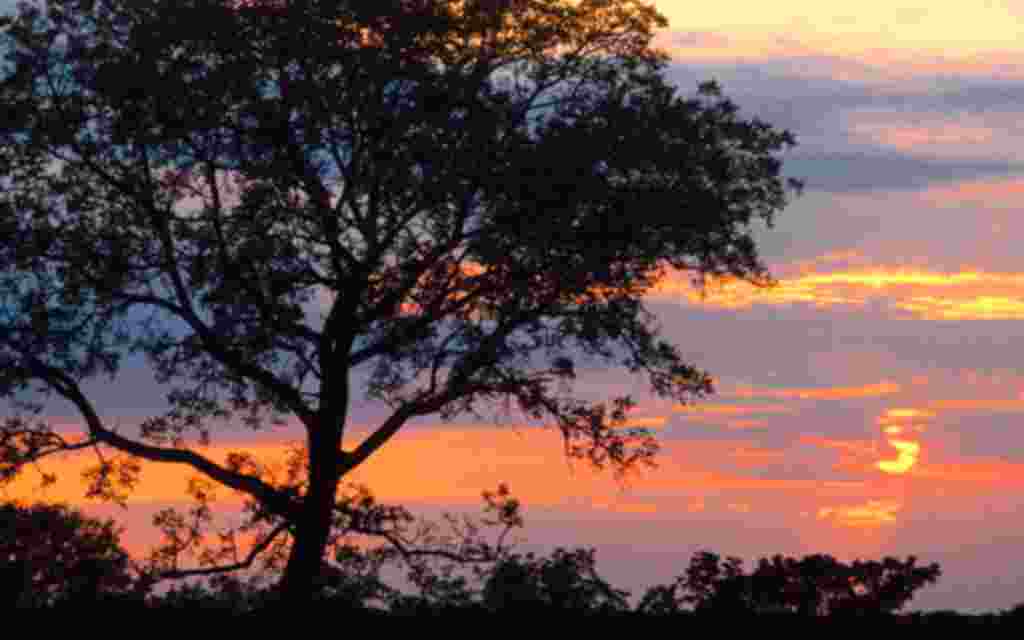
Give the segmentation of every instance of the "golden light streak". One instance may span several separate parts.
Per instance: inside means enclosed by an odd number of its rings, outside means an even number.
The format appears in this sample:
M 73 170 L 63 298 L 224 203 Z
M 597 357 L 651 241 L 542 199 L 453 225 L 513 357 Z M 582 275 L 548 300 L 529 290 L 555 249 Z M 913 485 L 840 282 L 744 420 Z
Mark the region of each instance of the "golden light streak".
M 807 272 L 781 278 L 774 287 L 758 287 L 740 280 L 722 280 L 709 283 L 703 290 L 694 287 L 687 276 L 671 273 L 657 283 L 649 297 L 655 301 L 672 301 L 714 308 L 734 310 L 748 309 L 757 305 L 782 306 L 801 304 L 823 309 L 838 307 L 862 307 L 875 300 L 887 302 L 893 311 L 926 320 L 1024 320 L 1024 274 L 991 272 L 969 269 L 951 273 L 935 272 L 919 269 L 872 267 L 822 273 Z
M 841 252 L 794 265 L 800 272 L 790 277 L 782 277 L 774 287 L 757 287 L 744 281 L 724 279 L 712 281 L 702 288 L 695 287 L 690 275 L 669 270 L 645 295 L 649 300 L 682 302 L 698 306 L 739 310 L 761 305 L 777 306 L 801 304 L 821 309 L 840 307 L 863 307 L 873 300 L 888 301 L 893 310 L 926 320 L 1024 320 L 1024 274 L 988 272 L 970 269 L 951 273 L 879 266 L 816 273 L 816 268 L 857 256 L 856 252 Z M 447 274 L 454 281 L 465 281 L 483 272 L 479 265 L 463 264 L 457 273 Z M 415 302 L 407 301 L 398 306 L 401 314 L 416 314 L 422 311 Z M 320 303 L 326 308 L 334 299 L 324 292 Z M 466 295 L 460 291 L 455 298 Z
M 878 420 L 882 423 L 897 421 L 927 419 L 935 417 L 935 413 L 926 409 L 906 408 L 888 409 Z
M 898 513 L 902 510 L 903 506 L 902 502 L 895 500 L 870 500 L 863 504 L 820 507 L 817 513 L 817 519 L 831 522 L 837 526 L 853 528 L 873 528 L 896 522 Z
M 923 319 L 952 321 L 961 320 L 1015 320 L 1024 319 L 1024 300 L 1002 296 L 980 296 L 967 300 L 951 300 L 934 296 L 919 296 L 897 304 L 898 308 L 912 313 Z

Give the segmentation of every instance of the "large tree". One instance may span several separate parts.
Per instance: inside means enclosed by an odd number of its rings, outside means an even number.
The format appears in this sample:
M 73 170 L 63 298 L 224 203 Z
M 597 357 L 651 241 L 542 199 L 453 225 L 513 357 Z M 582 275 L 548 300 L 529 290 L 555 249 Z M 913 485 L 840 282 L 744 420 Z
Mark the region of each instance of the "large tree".
M 53 452 L 88 446 L 136 459 L 184 466 L 253 500 L 261 517 L 279 524 L 266 532 L 289 543 L 282 593 L 305 599 L 314 585 L 337 511 L 338 484 L 419 415 L 446 418 L 494 405 L 558 425 L 569 455 L 620 471 L 651 459 L 657 447 L 651 433 L 619 429 L 632 400 L 628 396 L 590 404 L 572 394 L 577 364 L 595 361 L 647 376 L 654 393 L 685 402 L 711 391 L 710 378 L 663 338 L 642 297 L 669 271 L 768 281 L 751 235 L 754 222 L 770 222 L 795 187 L 780 176 L 780 153 L 793 143 L 790 134 L 740 114 L 712 83 L 681 97 L 666 77 L 669 59 L 651 45 L 666 19 L 641 0 L 52 0 L 21 6 L 0 30 L 0 313 L 0 395 L 18 399 L 0 437 L 6 473 Z M 305 430 L 304 463 L 289 483 L 272 483 L 243 455 L 221 465 L 189 447 L 232 415 L 255 427 L 290 417 Z M 138 432 L 117 429 L 88 395 L 85 384 L 105 376 L 116 385 L 124 356 L 143 353 L 166 389 L 170 410 L 145 421 Z M 36 417 L 38 392 L 60 395 L 80 412 L 88 437 L 74 442 Z M 357 392 L 386 405 L 390 414 L 356 447 L 342 448 L 349 405 Z M 118 474 L 130 480 L 133 469 L 107 456 L 92 479 L 102 494 Z

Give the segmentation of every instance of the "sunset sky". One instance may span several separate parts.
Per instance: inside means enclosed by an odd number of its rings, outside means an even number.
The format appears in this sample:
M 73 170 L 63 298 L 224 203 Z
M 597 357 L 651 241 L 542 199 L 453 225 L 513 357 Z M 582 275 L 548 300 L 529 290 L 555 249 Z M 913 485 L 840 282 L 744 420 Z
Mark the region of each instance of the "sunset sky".
M 556 432 L 507 424 L 422 420 L 383 449 L 358 475 L 381 497 L 430 515 L 445 509 L 477 513 L 480 492 L 505 481 L 525 505 L 524 549 L 543 551 L 558 546 L 595 546 L 600 570 L 613 584 L 639 592 L 682 573 L 691 553 L 702 548 L 751 560 L 763 555 L 826 552 L 845 560 L 911 554 L 942 565 L 944 576 L 910 603 L 920 609 L 998 610 L 1024 601 L 1024 298 L 1024 40 L 1024 0 L 823 2 L 807 0 L 689 2 L 657 0 L 672 26 L 657 39 L 675 60 L 669 74 L 687 94 L 701 81 L 716 79 L 745 112 L 795 132 L 800 146 L 785 156 L 785 173 L 806 181 L 806 192 L 756 237 L 779 286 L 767 291 L 727 282 L 697 293 L 684 277 L 666 280 L 647 301 L 669 336 L 693 362 L 714 374 L 717 395 L 688 408 L 657 400 L 624 371 L 589 371 L 579 379 L 579 394 L 599 400 L 629 391 L 639 403 L 632 420 L 657 430 L 663 448 L 656 468 L 620 487 L 611 476 L 567 465 Z M 155 540 L 151 512 L 181 497 L 188 474 L 149 468 L 127 511 L 86 503 L 74 458 L 62 461 L 60 482 L 38 498 L 74 501 L 130 525 L 125 538 L 138 549 Z M 116 387 L 92 386 L 105 416 L 129 426 L 162 407 L 161 389 L 135 364 Z M 273 457 L 283 435 L 254 437 L 237 428 L 216 443 L 224 451 L 251 443 Z M 383 408 L 361 400 L 354 408 L 353 429 L 370 429 L 383 416 Z M 7 496 L 24 495 L 37 479 L 31 476 L 7 490 Z M 77 418 L 56 408 L 54 420 L 74 430 Z

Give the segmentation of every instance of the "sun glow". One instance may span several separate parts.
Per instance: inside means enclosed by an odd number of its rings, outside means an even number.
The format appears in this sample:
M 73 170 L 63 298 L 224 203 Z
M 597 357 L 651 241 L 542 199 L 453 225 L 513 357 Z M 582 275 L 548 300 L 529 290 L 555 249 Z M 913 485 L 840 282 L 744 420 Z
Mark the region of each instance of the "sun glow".
M 920 442 L 906 436 L 912 430 L 920 432 L 925 428 L 915 423 L 935 417 L 935 413 L 927 409 L 907 408 L 897 408 L 888 410 L 879 417 L 877 421 L 886 437 L 888 445 L 897 452 L 895 457 L 877 461 L 875 465 L 877 469 L 887 474 L 900 475 L 908 473 L 918 462 L 922 448 Z
M 914 441 L 893 439 L 889 441 L 889 445 L 897 450 L 897 457 L 893 459 L 882 460 L 877 463 L 877 468 L 885 473 L 896 474 L 905 474 L 917 463 L 918 457 L 921 449 L 920 444 Z

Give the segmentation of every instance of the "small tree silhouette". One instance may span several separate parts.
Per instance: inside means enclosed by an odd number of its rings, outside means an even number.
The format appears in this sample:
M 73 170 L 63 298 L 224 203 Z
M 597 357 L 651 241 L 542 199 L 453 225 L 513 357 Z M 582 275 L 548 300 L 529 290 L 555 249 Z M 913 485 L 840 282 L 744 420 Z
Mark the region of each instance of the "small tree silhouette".
M 525 555 L 515 554 L 497 565 L 485 584 L 483 595 L 484 605 L 488 610 L 507 613 L 528 610 L 552 609 L 563 612 L 586 613 L 620 613 L 628 610 L 628 592 L 615 589 L 597 574 L 594 550 L 580 548 L 570 551 L 559 547 L 548 558 L 537 558 L 532 552 Z
M 110 597 L 127 595 L 135 585 L 128 554 L 119 546 L 119 531 L 111 520 L 103 521 L 86 517 L 79 512 L 63 505 L 36 504 L 27 507 L 15 503 L 0 504 L 0 606 L 25 608 L 92 602 Z

